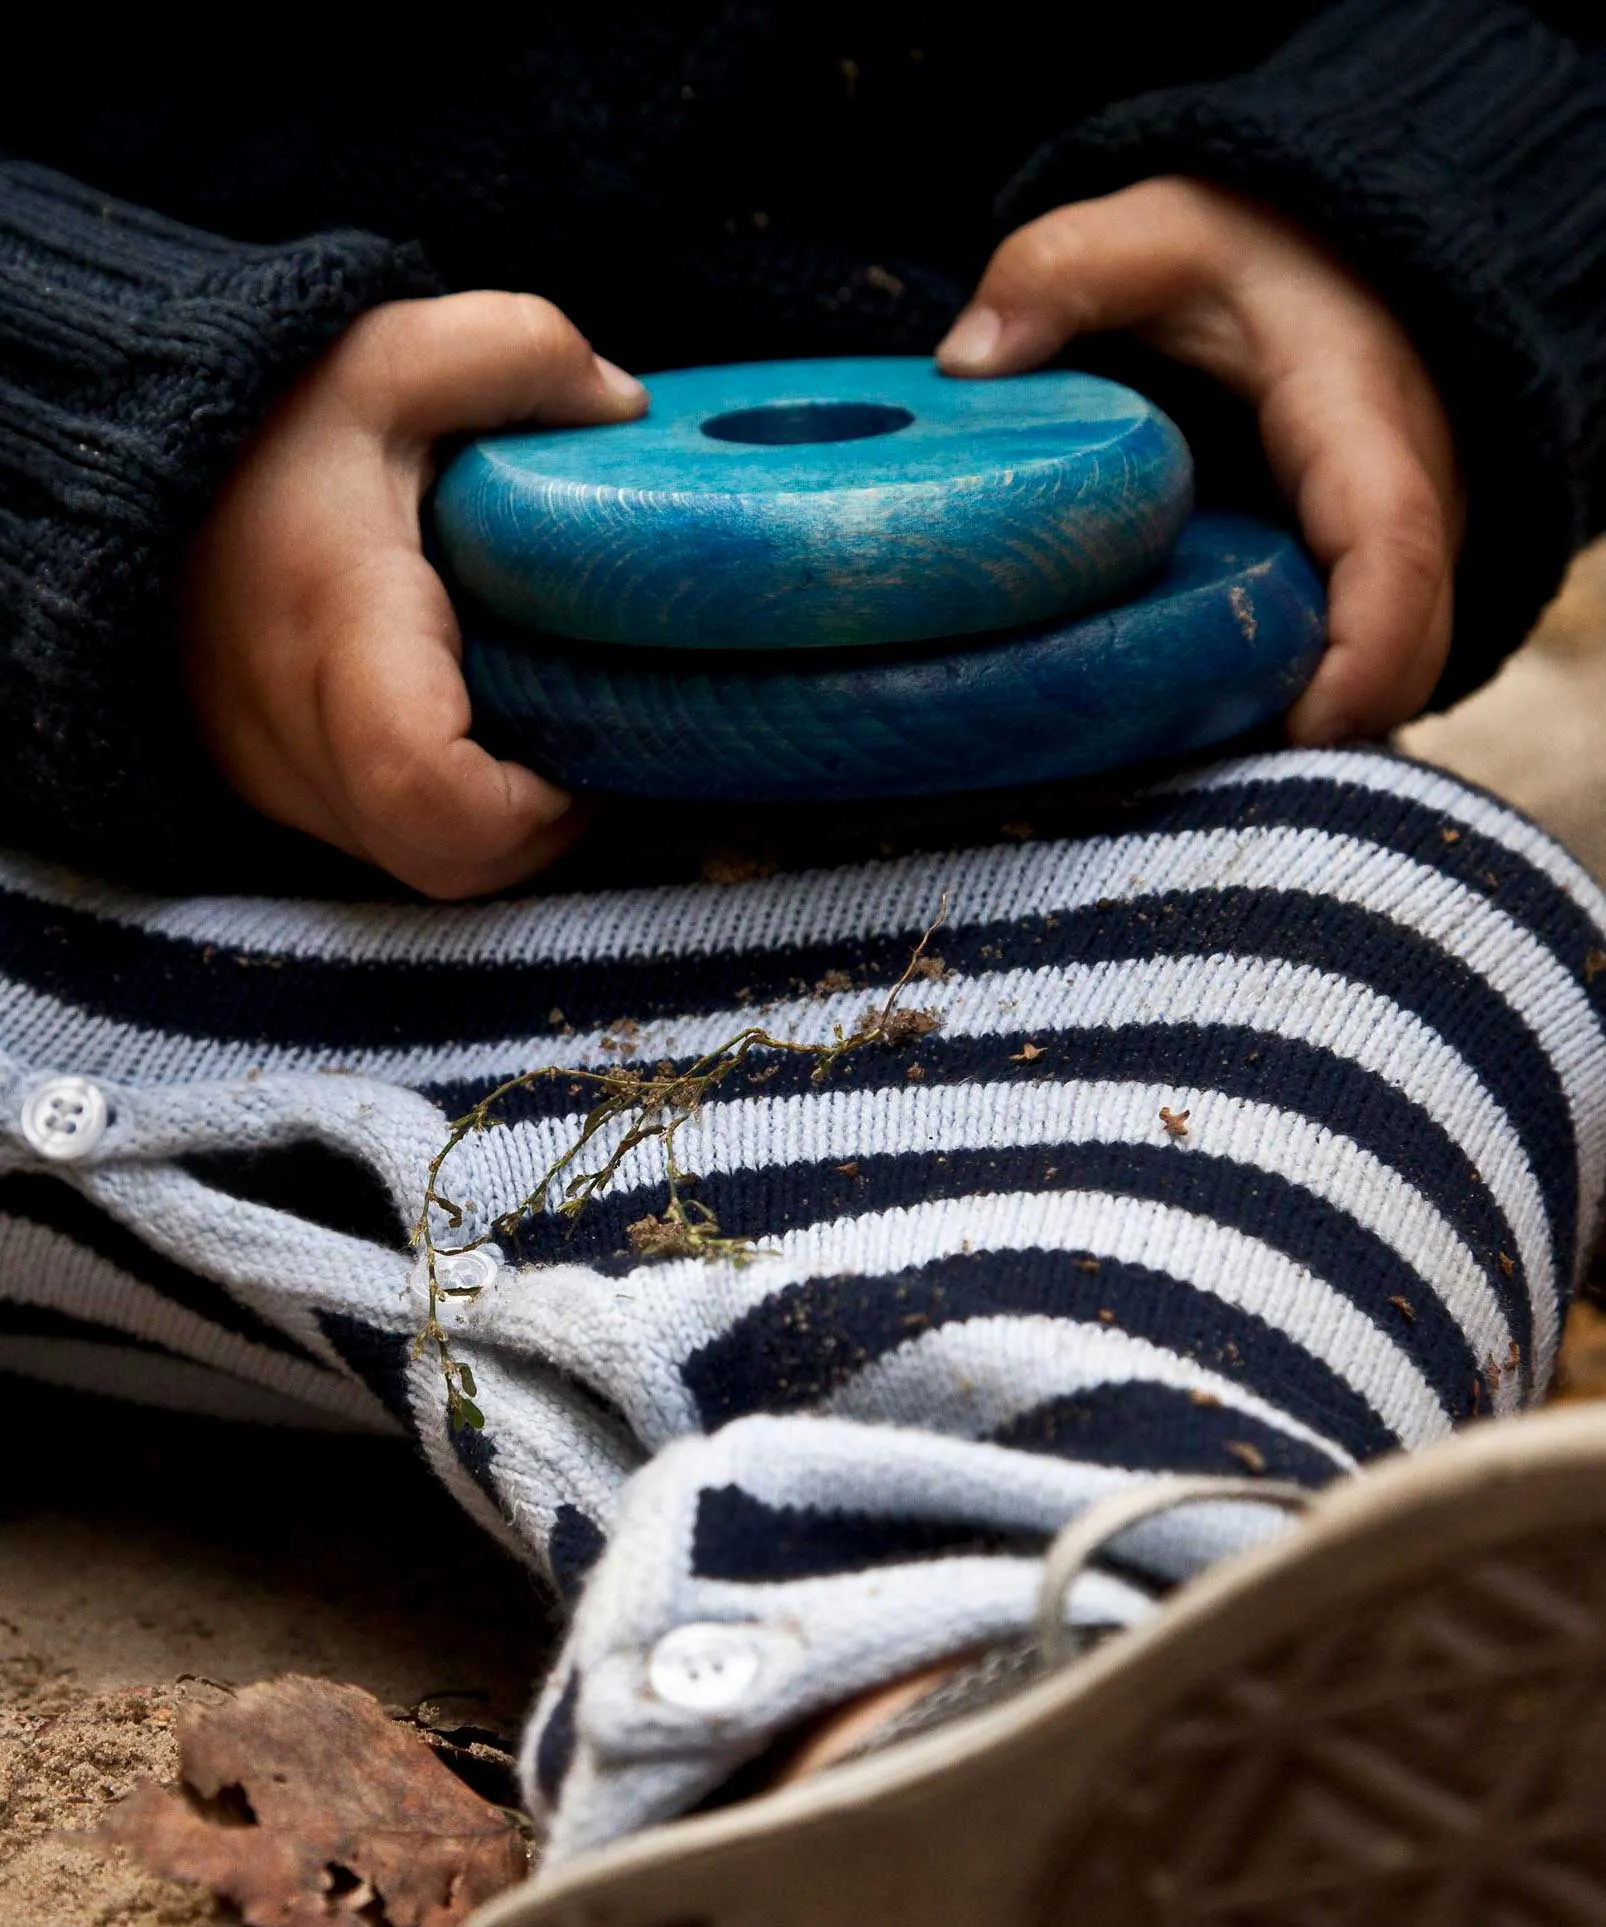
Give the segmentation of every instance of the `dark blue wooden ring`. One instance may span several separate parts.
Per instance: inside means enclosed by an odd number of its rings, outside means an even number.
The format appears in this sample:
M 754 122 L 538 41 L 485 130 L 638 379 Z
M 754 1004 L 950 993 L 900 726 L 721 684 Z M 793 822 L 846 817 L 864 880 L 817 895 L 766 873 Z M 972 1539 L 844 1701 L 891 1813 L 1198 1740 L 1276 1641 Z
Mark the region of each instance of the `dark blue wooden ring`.
M 1054 780 L 1215 745 L 1284 711 L 1310 679 L 1323 650 L 1325 603 L 1320 583 L 1292 537 L 1246 518 L 1201 513 L 1186 526 L 1166 573 L 1140 598 L 1073 620 L 956 642 L 786 658 L 769 654 L 656 656 L 534 637 L 465 613 L 465 667 L 481 739 L 572 789 L 659 798 L 765 800 L 919 795 Z
M 1161 565 L 1191 505 L 1191 461 L 1179 431 L 1156 407 L 1127 388 L 1084 374 L 1053 372 L 989 381 L 949 380 L 928 360 L 885 358 L 753 364 L 677 371 L 650 378 L 651 412 L 638 423 L 493 436 L 470 445 L 445 468 L 434 498 L 434 535 L 452 584 L 518 627 L 621 645 L 753 649 L 881 644 L 985 632 L 1054 616 L 1121 594 Z

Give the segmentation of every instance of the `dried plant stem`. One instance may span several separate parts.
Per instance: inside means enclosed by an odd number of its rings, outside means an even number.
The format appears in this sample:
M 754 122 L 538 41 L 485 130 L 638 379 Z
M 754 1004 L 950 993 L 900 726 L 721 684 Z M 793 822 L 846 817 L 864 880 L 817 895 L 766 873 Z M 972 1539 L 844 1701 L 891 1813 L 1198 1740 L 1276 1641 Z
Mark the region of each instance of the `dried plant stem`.
M 440 1363 L 452 1428 L 484 1426 L 470 1367 L 454 1358 L 440 1312 L 443 1299 L 476 1295 L 481 1286 L 443 1283 L 438 1260 L 473 1250 L 545 1211 L 553 1185 L 564 1184 L 557 1214 L 572 1221 L 613 1180 L 627 1157 L 644 1143 L 658 1141 L 663 1146 L 667 1197 L 664 1212 L 628 1227 L 633 1249 L 645 1256 L 691 1255 L 742 1262 L 759 1254 L 751 1238 L 724 1234 L 712 1210 L 683 1195 L 690 1178 L 675 1159 L 675 1136 L 711 1095 L 760 1051 L 814 1057 L 813 1083 L 823 1082 L 846 1056 L 876 1045 L 903 1046 L 939 1027 L 936 1013 L 902 1006 L 901 999 L 926 960 L 931 940 L 946 920 L 948 898 L 944 893 L 936 916 L 913 950 L 907 965 L 879 1008 L 871 1007 L 850 1032 L 836 1025 L 830 1043 L 808 1044 L 777 1036 L 761 1026 L 748 1026 L 683 1070 L 664 1063 L 653 1072 L 624 1066 L 602 1071 L 549 1066 L 519 1074 L 495 1087 L 451 1125 L 447 1138 L 428 1166 L 424 1199 L 412 1239 L 424 1262 L 428 1296 L 426 1321 L 415 1343 L 414 1356 L 433 1345 Z M 443 1189 L 445 1166 L 465 1138 L 498 1125 L 497 1108 L 509 1095 L 555 1078 L 592 1088 L 595 1098 L 573 1142 L 552 1162 L 525 1196 L 493 1220 L 490 1229 L 458 1245 L 440 1245 L 435 1237 L 436 1212 L 452 1232 L 462 1227 L 466 1210 Z M 577 1171 L 578 1160 L 608 1127 L 621 1120 L 626 1126 L 601 1163 L 593 1170 Z

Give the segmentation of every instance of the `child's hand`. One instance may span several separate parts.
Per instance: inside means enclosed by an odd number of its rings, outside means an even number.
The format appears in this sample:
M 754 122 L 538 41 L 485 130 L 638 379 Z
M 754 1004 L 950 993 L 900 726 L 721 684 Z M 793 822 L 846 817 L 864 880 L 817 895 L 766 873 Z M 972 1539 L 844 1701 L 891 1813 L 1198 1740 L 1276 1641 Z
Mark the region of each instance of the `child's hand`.
M 596 356 L 560 312 L 534 296 L 484 292 L 386 305 L 361 318 L 276 409 L 233 473 L 198 537 L 187 571 L 184 614 L 189 691 L 207 744 L 228 782 L 257 809 L 376 864 L 428 895 L 457 898 L 508 886 L 552 859 L 569 839 L 568 798 L 522 766 L 497 760 L 469 739 L 470 706 L 459 668 L 460 638 L 444 586 L 420 552 L 419 506 L 437 438 L 533 420 L 570 425 L 636 417 L 647 404 L 640 384 Z
M 1272 471 L 1298 510 L 1306 541 L 1329 573 L 1329 650 L 1315 679 L 1288 718 L 1293 740 L 1311 745 L 1384 730 L 1413 714 L 1432 692 L 1449 646 L 1453 566 L 1464 517 L 1451 433 L 1431 380 L 1404 333 L 1378 299 L 1311 236 L 1266 207 L 1201 181 L 1157 178 L 1104 198 L 1060 208 L 1020 229 L 999 247 L 972 301 L 937 353 L 946 372 L 967 377 L 1015 373 L 1043 362 L 1074 335 L 1127 328 L 1164 353 L 1211 374 L 1255 404 Z

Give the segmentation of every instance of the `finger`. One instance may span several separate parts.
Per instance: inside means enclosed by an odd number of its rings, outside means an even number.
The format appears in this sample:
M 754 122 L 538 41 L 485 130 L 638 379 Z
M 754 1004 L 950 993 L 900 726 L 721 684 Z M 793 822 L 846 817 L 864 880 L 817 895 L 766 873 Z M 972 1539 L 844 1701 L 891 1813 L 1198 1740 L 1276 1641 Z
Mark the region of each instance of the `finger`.
M 1430 570 L 1420 551 L 1376 530 L 1340 557 L 1329 578 L 1328 647 L 1316 676 L 1287 719 L 1290 741 L 1315 747 L 1357 737 L 1379 737 L 1419 712 L 1431 696 L 1448 656 L 1453 614 L 1453 578 L 1447 566 Z
M 471 895 L 518 880 L 571 837 L 569 796 L 518 764 L 501 761 L 469 738 L 470 704 L 460 670 L 455 622 L 439 580 L 419 556 L 402 553 L 355 573 L 342 587 L 348 620 L 334 612 L 336 638 L 320 657 L 316 697 L 324 749 L 322 789 L 340 822 L 340 840 L 411 885 L 435 895 Z
M 438 859 L 408 850 L 389 863 L 339 817 L 302 791 L 293 812 L 271 815 L 359 860 L 383 870 L 422 895 L 439 900 L 452 901 L 495 894 L 523 882 L 555 862 L 583 836 L 589 826 L 590 812 L 583 806 L 573 807 L 548 829 L 538 831 L 497 861 L 472 865 L 448 858 Z
M 367 852 L 369 859 L 426 897 L 447 901 L 480 897 L 504 891 L 528 880 L 560 858 L 582 837 L 589 826 L 589 811 L 566 798 L 565 812 L 553 822 L 536 829 L 493 859 L 473 860 L 451 855 L 439 857 L 407 847 L 388 849 L 381 843 Z M 528 778 L 531 773 L 514 764 L 496 763 L 494 768 L 512 778 Z
M 287 752 L 281 731 L 243 704 L 231 705 L 228 722 L 198 716 L 209 753 L 232 789 L 248 804 L 268 818 L 359 856 L 365 855 L 346 830 L 325 788 L 297 757 Z
M 536 830 L 497 859 L 476 863 L 449 856 L 437 857 L 408 846 L 391 850 L 354 827 L 313 783 L 302 781 L 269 786 L 265 793 L 241 792 L 267 815 L 381 869 L 427 897 L 454 900 L 498 893 L 540 872 L 571 848 L 588 830 L 591 812 L 583 803 L 572 804 L 552 825 Z
M 1382 732 L 1414 713 L 1429 697 L 1448 653 L 1453 599 L 1454 533 L 1429 441 L 1407 411 L 1367 392 L 1352 372 L 1339 368 L 1300 383 L 1301 397 L 1284 409 L 1269 407 L 1262 412 L 1268 451 L 1296 502 L 1307 543 L 1328 572 L 1328 649 L 1316 676 L 1289 716 L 1292 740 L 1311 745 Z
M 1142 325 L 1193 296 L 1225 271 L 1230 259 L 1222 218 L 1214 203 L 1181 182 L 1151 181 L 1106 197 L 1062 207 L 1013 232 L 995 252 L 971 302 L 937 350 L 938 364 L 951 375 L 980 376 L 1015 372 L 1044 361 L 1074 336 Z
M 489 430 L 529 421 L 563 425 L 632 418 L 647 408 L 647 392 L 637 380 L 595 354 L 579 330 L 552 304 L 534 295 L 477 291 L 377 308 L 354 325 L 340 345 L 332 371 L 337 392 L 370 426 L 427 442 L 452 433 Z

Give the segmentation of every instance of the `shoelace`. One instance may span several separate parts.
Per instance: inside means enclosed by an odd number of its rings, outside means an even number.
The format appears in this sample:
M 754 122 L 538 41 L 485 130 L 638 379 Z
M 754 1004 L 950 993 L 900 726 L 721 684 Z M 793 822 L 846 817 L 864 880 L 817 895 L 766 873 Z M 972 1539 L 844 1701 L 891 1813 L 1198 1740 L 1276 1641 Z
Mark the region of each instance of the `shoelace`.
M 1297 1513 L 1307 1512 L 1320 1495 L 1292 1483 L 1200 1475 L 1163 1475 L 1094 1503 L 1060 1530 L 1046 1553 L 1032 1636 L 995 1645 L 962 1664 L 831 1762 L 834 1767 L 864 1758 L 1008 1700 L 1062 1666 L 1089 1651 L 1123 1628 L 1116 1625 L 1072 1625 L 1065 1612 L 1070 1593 L 1085 1566 L 1107 1542 L 1134 1526 L 1188 1504 L 1250 1501 Z
M 1108 1542 L 1133 1526 L 1186 1505 L 1214 1501 L 1249 1501 L 1300 1514 L 1309 1510 L 1319 1495 L 1293 1483 L 1203 1475 L 1164 1475 L 1099 1500 L 1070 1521 L 1056 1536 L 1045 1557 L 1035 1620 L 1035 1642 L 1047 1668 L 1062 1664 L 1085 1648 L 1067 1622 L 1065 1611 L 1069 1593 L 1090 1559 Z

